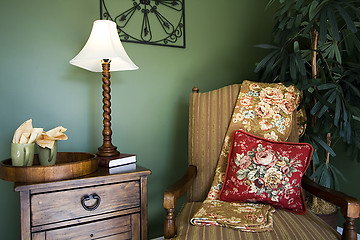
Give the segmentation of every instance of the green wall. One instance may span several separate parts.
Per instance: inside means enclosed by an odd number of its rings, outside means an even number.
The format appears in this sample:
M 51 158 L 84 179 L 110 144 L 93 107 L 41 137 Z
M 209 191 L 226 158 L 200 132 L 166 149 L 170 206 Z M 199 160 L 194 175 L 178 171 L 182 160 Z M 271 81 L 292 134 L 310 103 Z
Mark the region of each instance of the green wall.
M 116 72 L 112 73 L 112 116 L 113 142 L 121 152 L 137 154 L 138 164 L 153 170 L 148 180 L 149 229 L 151 238 L 162 235 L 164 212 L 162 205 L 163 191 L 170 183 L 179 178 L 186 168 L 187 142 L 188 95 L 195 84 L 202 90 L 210 90 L 246 79 L 255 79 L 253 72 L 255 62 L 263 56 L 263 52 L 252 47 L 255 44 L 267 42 L 270 36 L 271 26 L 271 13 L 264 11 L 267 1 L 239 0 L 219 1 L 215 0 L 186 0 L 186 27 L 187 47 L 183 49 L 124 43 L 124 47 L 131 58 L 140 67 L 138 71 Z M 10 143 L 15 129 L 27 119 L 32 118 L 35 127 L 42 127 L 46 130 L 61 125 L 67 128 L 68 140 L 59 143 L 59 151 L 95 152 L 102 142 L 101 75 L 72 66 L 67 62 L 79 52 L 89 35 L 93 21 L 99 18 L 99 0 L 34 0 L 30 1 L 12 0 L 1 3 L 0 26 L 0 108 L 1 112 L 0 129 L 0 159 L 10 158 Z M 0 233 L 2 239 L 20 239 L 19 195 L 13 191 L 13 183 L 0 180 Z

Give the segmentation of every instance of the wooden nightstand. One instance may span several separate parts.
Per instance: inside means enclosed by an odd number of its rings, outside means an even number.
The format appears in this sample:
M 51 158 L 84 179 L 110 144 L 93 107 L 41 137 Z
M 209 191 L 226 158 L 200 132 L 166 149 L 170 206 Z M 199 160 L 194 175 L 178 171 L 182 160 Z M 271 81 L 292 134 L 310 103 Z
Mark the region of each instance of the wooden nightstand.
M 109 174 L 109 168 L 100 167 L 97 171 L 89 175 L 74 179 L 44 183 L 32 184 L 15 184 L 15 191 L 20 191 L 21 217 L 21 234 L 22 240 L 69 239 L 73 240 L 88 239 L 100 239 L 104 240 L 125 239 L 148 239 L 147 216 L 147 177 L 152 171 L 137 165 L 135 170 L 125 172 L 117 174 Z

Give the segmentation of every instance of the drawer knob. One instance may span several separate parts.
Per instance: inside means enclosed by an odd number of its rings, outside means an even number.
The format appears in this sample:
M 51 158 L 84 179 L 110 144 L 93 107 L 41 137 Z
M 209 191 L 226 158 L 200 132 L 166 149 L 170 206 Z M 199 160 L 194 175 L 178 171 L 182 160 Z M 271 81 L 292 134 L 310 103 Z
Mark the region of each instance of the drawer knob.
M 92 211 L 96 209 L 100 204 L 101 200 L 100 196 L 95 193 L 92 194 L 83 196 L 81 200 L 82 207 L 86 210 L 88 211 Z M 86 201 L 92 200 L 90 199 L 94 199 L 97 201 L 92 205 L 90 206 L 86 205 Z

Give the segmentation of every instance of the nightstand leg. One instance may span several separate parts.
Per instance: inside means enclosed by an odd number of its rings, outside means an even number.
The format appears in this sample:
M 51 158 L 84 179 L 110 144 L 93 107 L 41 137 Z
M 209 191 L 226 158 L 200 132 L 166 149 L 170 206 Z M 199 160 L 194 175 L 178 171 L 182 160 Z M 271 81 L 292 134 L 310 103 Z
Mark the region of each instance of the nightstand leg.
M 146 240 L 148 239 L 148 220 L 147 213 L 148 215 L 147 202 L 148 204 L 147 197 L 147 176 L 142 176 L 140 180 L 141 185 L 140 189 L 141 189 L 141 227 L 141 239 Z
M 28 191 L 21 191 L 20 194 L 20 207 L 21 227 L 21 239 L 24 240 L 29 240 L 31 239 L 30 222 L 30 192 Z

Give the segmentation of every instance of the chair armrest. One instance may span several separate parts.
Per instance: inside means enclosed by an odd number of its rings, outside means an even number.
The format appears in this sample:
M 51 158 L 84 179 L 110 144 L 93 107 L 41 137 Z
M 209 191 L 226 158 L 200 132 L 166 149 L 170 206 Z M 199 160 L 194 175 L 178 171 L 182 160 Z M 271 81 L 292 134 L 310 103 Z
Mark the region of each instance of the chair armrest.
M 187 171 L 183 177 L 175 183 L 170 186 L 165 190 L 164 195 L 164 208 L 167 209 L 171 208 L 175 208 L 177 198 L 178 198 L 185 193 L 192 184 L 194 179 L 196 175 L 196 166 L 190 165 L 189 164 Z
M 320 185 L 311 180 L 308 176 L 304 176 L 302 180 L 302 187 L 314 195 L 334 204 L 340 207 L 341 211 L 341 212 L 345 217 L 358 218 L 360 217 L 360 201 L 355 198 L 349 196 L 341 192 L 330 189 Z
M 189 165 L 187 171 L 183 177 L 175 183 L 170 186 L 166 189 L 164 193 L 163 206 L 166 211 L 166 214 L 164 226 L 164 238 L 170 238 L 176 236 L 176 230 L 174 213 L 177 199 L 186 192 L 193 182 L 197 171 L 196 166 Z
M 360 203 L 358 199 L 352 197 L 345 194 L 341 192 L 336 191 L 320 185 L 316 183 L 310 179 L 306 175 L 302 179 L 302 187 L 309 192 L 318 197 L 336 205 L 336 206 L 340 207 L 340 210 L 346 221 L 344 225 L 342 239 L 357 239 L 356 231 L 355 220 L 360 217 Z

